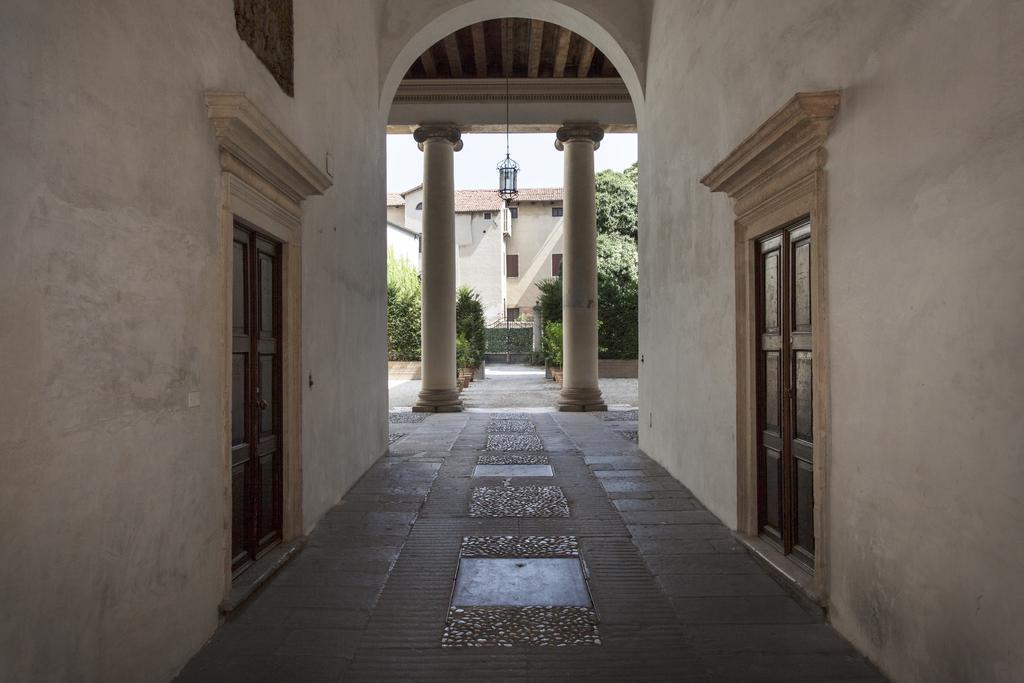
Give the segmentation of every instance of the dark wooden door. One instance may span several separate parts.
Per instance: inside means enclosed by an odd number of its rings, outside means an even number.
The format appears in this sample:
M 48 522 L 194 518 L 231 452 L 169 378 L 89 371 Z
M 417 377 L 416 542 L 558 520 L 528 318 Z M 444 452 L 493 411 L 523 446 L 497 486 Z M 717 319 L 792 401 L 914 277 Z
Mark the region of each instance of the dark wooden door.
M 760 533 L 784 552 L 813 568 L 815 547 L 813 479 L 813 370 L 810 225 L 805 221 L 764 237 L 757 242 L 758 336 L 757 363 L 758 387 L 758 508 Z
M 281 539 L 282 519 L 281 384 L 280 306 L 281 290 L 280 246 L 241 224 L 236 224 L 233 243 L 232 358 L 231 432 L 232 464 L 231 482 L 232 504 L 232 570 L 236 576 Z

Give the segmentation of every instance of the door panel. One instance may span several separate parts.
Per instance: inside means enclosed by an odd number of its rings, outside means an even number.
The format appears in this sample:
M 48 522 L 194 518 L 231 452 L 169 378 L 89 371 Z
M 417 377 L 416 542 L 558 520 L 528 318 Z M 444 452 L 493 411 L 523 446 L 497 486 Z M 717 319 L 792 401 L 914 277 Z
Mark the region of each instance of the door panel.
M 758 376 L 758 504 L 760 533 L 784 552 L 813 567 L 814 552 L 813 441 L 813 368 L 810 225 L 807 221 L 766 236 L 758 241 L 757 278 Z
M 797 558 L 806 561 L 813 565 L 813 559 L 815 543 L 814 538 L 813 509 L 814 502 L 813 491 L 813 467 L 811 463 L 797 458 L 795 462 L 796 470 L 796 487 L 794 519 L 795 523 L 793 546 L 796 551 Z
M 783 463 L 784 437 L 782 429 L 783 421 L 783 357 L 781 305 L 781 237 L 763 240 L 760 246 L 759 277 L 760 285 L 759 348 L 759 385 L 760 441 L 758 464 L 759 478 L 759 514 L 762 533 L 781 544 L 783 537 L 784 482 Z
M 232 318 L 233 332 L 232 385 L 232 540 L 233 571 L 236 576 L 281 538 L 283 485 L 282 476 L 280 374 L 280 247 L 241 224 L 236 224 L 234 249 Z

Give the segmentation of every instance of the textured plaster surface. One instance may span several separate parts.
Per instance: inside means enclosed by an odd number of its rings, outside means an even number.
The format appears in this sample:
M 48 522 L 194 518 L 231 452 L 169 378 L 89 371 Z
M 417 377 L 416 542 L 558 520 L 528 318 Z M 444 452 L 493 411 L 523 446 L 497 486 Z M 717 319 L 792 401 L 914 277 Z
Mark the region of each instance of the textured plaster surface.
M 501 223 L 502 212 L 492 212 L 492 219 L 485 219 L 483 213 L 457 213 L 455 219 L 457 250 L 457 285 L 470 287 L 479 295 L 484 310 L 485 321 L 489 322 L 505 315 L 504 305 L 507 300 L 504 257 L 505 247 Z
M 1024 279 L 1020 217 L 1024 211 L 1024 50 L 1017 36 L 1024 27 L 1024 5 L 1002 2 L 879 3 L 748 0 L 728 3 L 656 2 L 652 25 L 648 95 L 640 137 L 641 247 L 641 309 L 640 446 L 682 481 L 731 527 L 736 523 L 734 244 L 730 201 L 701 187 L 698 180 L 795 92 L 841 88 L 842 103 L 828 147 L 827 284 L 831 346 L 831 453 L 827 501 L 832 619 L 838 628 L 897 680 L 1010 680 L 1022 668 L 1024 546 L 1004 542 L 1018 535 L 1024 508 L 1018 490 L 1024 475 L 1019 397 L 1024 389 L 1024 318 L 1020 302 Z
M 0 230 L 9 246 L 0 256 L 0 371 L 5 389 L 0 398 L 0 512 L 5 520 L 0 541 L 7 562 L 0 574 L 0 657 L 3 680 L 167 680 L 214 631 L 225 583 L 226 527 L 222 417 L 224 282 L 220 221 L 220 163 L 202 95 L 208 89 L 242 91 L 320 167 L 329 151 L 336 161 L 332 190 L 304 204 L 304 327 L 303 382 L 304 524 L 309 529 L 385 449 L 384 233 L 381 229 L 384 183 L 383 126 L 376 107 L 376 48 L 370 2 L 311 2 L 296 3 L 295 99 L 288 97 L 237 34 L 231 2 L 164 5 L 114 0 L 96 5 L 14 1 L 0 9 L 0 55 L 2 61 Z M 188 393 L 197 391 L 199 406 L 188 408 Z
M 539 293 L 537 283 L 552 278 L 552 253 L 563 254 L 563 218 L 551 216 L 551 206 L 563 206 L 560 202 L 532 202 L 519 204 L 518 218 L 512 220 L 512 229 L 506 252 L 519 255 L 519 278 L 509 278 L 508 307 L 520 307 L 526 313 L 535 307 Z M 555 136 L 551 135 L 551 140 L 554 145 Z

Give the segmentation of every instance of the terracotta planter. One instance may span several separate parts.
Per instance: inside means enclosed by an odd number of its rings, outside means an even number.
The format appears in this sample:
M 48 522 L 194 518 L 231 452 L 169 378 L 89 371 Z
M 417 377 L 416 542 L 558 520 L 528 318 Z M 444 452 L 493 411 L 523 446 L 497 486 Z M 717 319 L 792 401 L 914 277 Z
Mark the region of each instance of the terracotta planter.
M 559 367 L 555 368 L 551 368 L 552 377 L 557 384 L 562 385 L 563 381 L 563 373 L 562 368 Z

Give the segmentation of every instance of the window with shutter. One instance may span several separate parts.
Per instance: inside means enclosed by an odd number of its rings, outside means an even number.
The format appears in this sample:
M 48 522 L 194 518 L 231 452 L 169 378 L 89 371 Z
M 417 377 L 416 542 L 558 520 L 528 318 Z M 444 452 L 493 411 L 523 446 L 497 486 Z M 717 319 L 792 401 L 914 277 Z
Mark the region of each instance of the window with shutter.
M 506 277 L 519 277 L 519 263 L 517 254 L 506 254 Z
M 562 254 L 552 254 L 551 261 L 551 265 L 552 269 L 551 273 L 553 277 L 557 277 L 561 275 L 562 265 Z

